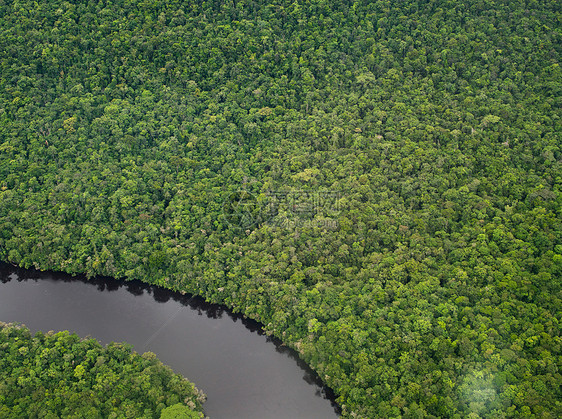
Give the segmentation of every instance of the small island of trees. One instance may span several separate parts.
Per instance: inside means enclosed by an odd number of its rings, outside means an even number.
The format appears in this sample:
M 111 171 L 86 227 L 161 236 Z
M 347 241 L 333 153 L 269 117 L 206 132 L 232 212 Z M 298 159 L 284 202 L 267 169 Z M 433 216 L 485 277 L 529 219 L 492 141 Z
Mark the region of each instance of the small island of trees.
M 130 345 L 114 343 L 104 347 L 94 339 L 83 339 L 67 332 L 31 333 L 27 328 L 17 325 L 0 323 L 0 417 L 10 419 L 29 418 L 95 418 L 166 419 L 175 418 L 192 419 L 203 418 L 202 406 L 205 396 L 188 381 L 164 365 L 150 352 L 140 355 L 132 351 Z

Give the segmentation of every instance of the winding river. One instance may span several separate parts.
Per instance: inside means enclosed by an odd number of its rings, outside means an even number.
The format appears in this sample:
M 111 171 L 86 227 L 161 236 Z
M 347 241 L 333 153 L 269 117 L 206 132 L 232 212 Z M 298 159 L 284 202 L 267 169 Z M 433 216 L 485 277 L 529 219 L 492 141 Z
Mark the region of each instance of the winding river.
M 125 282 L 113 279 L 97 278 L 90 280 L 58 273 L 46 273 L 33 270 L 26 270 L 0 263 L 0 321 L 23 323 L 33 331 L 68 330 L 83 337 L 91 336 L 106 344 L 112 341 L 134 344 L 134 350 L 140 353 L 151 351 L 176 372 L 185 376 L 207 394 L 205 413 L 212 419 L 258 418 L 263 419 L 334 418 L 338 416 L 331 392 L 322 386 L 318 377 L 289 349 L 276 340 L 264 335 L 259 324 L 234 314 L 223 307 L 206 303 L 200 298 L 181 295 L 136 281 Z

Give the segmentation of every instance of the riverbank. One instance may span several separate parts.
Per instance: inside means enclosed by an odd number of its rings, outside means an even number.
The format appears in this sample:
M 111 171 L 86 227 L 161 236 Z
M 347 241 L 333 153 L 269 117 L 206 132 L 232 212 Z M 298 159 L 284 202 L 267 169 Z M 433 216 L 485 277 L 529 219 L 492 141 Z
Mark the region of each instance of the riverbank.
M 284 418 L 291 417 L 322 418 L 338 417 L 330 400 L 325 398 L 329 389 L 323 388 L 321 381 L 298 357 L 295 352 L 263 333 L 259 324 L 230 311 L 223 306 L 207 303 L 199 297 L 184 295 L 136 281 L 125 281 L 99 277 L 91 278 L 16 268 L 7 264 L 0 264 L 0 320 L 25 323 L 32 331 L 69 330 L 83 336 L 92 336 L 104 344 L 124 341 L 134 345 L 134 350 L 140 353 L 148 351 L 155 353 L 160 360 L 195 383 L 208 397 L 204 410 L 212 419 L 249 418 Z

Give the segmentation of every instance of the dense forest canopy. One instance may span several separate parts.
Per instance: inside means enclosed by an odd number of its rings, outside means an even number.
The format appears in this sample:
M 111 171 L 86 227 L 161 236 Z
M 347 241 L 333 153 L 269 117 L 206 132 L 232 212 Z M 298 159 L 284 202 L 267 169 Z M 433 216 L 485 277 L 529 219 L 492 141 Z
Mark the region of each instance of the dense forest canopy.
M 560 1 L 283 1 L 132 1 L 37 2 L 0 0 L 0 258 L 23 266 L 139 279 L 223 303 L 265 324 L 265 329 L 295 348 L 335 392 L 346 417 L 562 417 L 560 360 L 561 356 L 562 199 L 561 188 L 562 31 Z M 332 193 L 336 201 L 322 199 Z
M 130 418 L 134 419 L 171 418 L 202 418 L 201 403 L 205 396 L 183 377 L 177 375 L 157 360 L 154 354 L 149 352 L 142 355 L 132 352 L 129 346 L 116 343 L 103 347 L 94 339 L 80 339 L 77 335 L 66 332 L 37 333 L 33 336 L 27 328 L 0 322 L 0 417 L 5 418 Z M 177 416 L 169 416 L 176 411 Z

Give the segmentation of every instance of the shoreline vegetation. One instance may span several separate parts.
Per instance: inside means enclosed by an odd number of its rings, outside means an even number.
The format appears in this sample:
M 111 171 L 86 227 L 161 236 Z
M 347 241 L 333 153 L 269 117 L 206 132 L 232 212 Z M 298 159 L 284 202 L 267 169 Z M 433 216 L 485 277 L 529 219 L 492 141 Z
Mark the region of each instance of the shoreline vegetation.
M 186 379 L 172 372 L 170 368 L 164 365 L 150 352 L 140 355 L 132 351 L 130 345 L 114 342 L 104 347 L 93 338 L 83 339 L 67 332 L 38 332 L 33 336 L 25 326 L 0 322 L 0 416 L 4 418 L 38 417 L 139 418 L 204 418 L 202 406 L 206 396 Z
M 235 323 L 241 323 L 248 332 L 257 334 L 261 336 L 268 335 L 263 343 L 268 346 L 273 345 L 276 353 L 282 354 L 298 365 L 302 375 L 298 374 L 293 377 L 295 381 L 302 379 L 309 385 L 314 385 L 316 393 L 310 392 L 309 397 L 321 397 L 327 401 L 336 415 L 341 414 L 341 410 L 335 401 L 336 397 L 332 389 L 328 388 L 318 375 L 301 359 L 296 351 L 288 347 L 279 339 L 272 336 L 263 330 L 263 325 L 240 313 L 235 313 L 225 305 L 206 302 L 203 298 L 182 292 L 175 291 L 137 280 L 129 280 L 98 276 L 89 278 L 82 274 L 72 274 L 50 271 L 42 271 L 31 268 L 22 268 L 10 263 L 0 262 L 0 285 L 14 281 L 21 282 L 37 283 L 45 280 L 50 281 L 54 280 L 66 284 L 73 282 L 79 282 L 93 288 L 97 288 L 101 292 L 113 292 L 122 289 L 133 296 L 148 295 L 158 304 L 177 303 L 207 318 L 216 319 L 228 317 Z M 161 340 L 160 333 L 148 334 L 140 340 L 129 337 L 126 342 L 134 350 L 140 347 L 147 349 L 147 343 L 156 337 Z M 182 368 L 189 367 L 190 362 L 197 364 L 198 354 L 191 354 L 191 361 L 180 360 L 180 364 L 174 363 L 168 365 L 172 370 L 180 375 L 185 374 L 177 367 L 183 363 Z M 216 389 L 207 388 L 205 383 L 199 379 L 192 382 L 201 388 L 206 388 L 207 397 L 212 398 L 216 401 L 221 399 L 216 397 Z M 207 373 L 213 375 L 222 370 L 214 365 L 222 365 L 219 358 Z M 104 341 L 103 333 L 94 333 L 86 335 L 100 341 Z M 238 367 L 240 371 L 238 379 L 244 379 L 247 373 L 252 374 L 251 368 L 247 371 Z M 253 355 L 247 352 L 241 352 L 247 354 L 245 360 L 253 364 Z M 321 413 L 312 408 L 303 415 L 309 414 L 313 416 Z M 246 392 L 255 392 L 256 387 L 253 383 L 251 388 L 241 387 Z M 0 312 L 2 312 L 2 300 L 6 301 L 0 287 Z M 81 334 L 77 329 L 68 329 L 55 326 L 55 330 L 76 330 L 72 333 Z M 248 351 L 254 354 L 258 348 L 246 345 Z M 212 407 L 204 405 L 206 413 L 212 416 Z M 41 327 L 34 323 L 36 330 L 44 331 L 53 329 Z M 225 356 L 225 347 L 216 355 L 220 357 Z M 125 302 L 122 307 L 129 307 L 134 301 Z M 264 375 L 264 371 L 254 368 L 255 373 Z M 26 307 L 26 300 L 18 303 L 21 307 Z M 237 382 L 237 377 L 225 380 L 229 382 Z M 240 343 L 247 338 L 242 334 L 238 342 Z M 281 418 L 286 413 L 276 412 L 274 413 Z M 22 324 L 25 328 L 29 320 L 15 324 Z M 162 356 L 158 350 L 154 350 L 157 357 Z M 18 319 L 18 315 L 12 314 L 12 319 Z M 45 307 L 45 301 L 37 302 Z M 283 397 L 276 397 L 279 401 L 283 402 Z M 284 385 L 294 384 L 289 380 Z M 258 365 L 264 366 L 263 362 L 258 361 Z M 174 345 L 174 338 L 168 341 Z M 113 307 L 119 309 L 120 303 Z M 194 379 L 193 375 L 184 377 Z M 261 399 L 253 397 L 254 402 Z M 298 410 L 293 407 L 292 414 Z M 18 312 L 22 313 L 26 310 L 22 309 Z M 48 318 L 50 313 L 44 313 Z M 236 416 L 242 413 L 232 413 Z M 67 315 L 73 316 L 75 314 L 69 313 Z M 245 401 L 247 405 L 252 401 Z M 90 308 L 96 305 L 90 304 Z M 269 373 L 265 372 L 266 378 Z
M 0 259 L 25 267 L 140 280 L 222 304 L 265 325 L 265 330 L 296 350 L 336 394 L 344 417 L 554 418 L 562 415 L 561 373 L 562 183 L 562 38 L 559 1 L 302 1 L 160 2 L 128 1 L 71 3 L 59 0 L 39 3 L 0 1 Z

